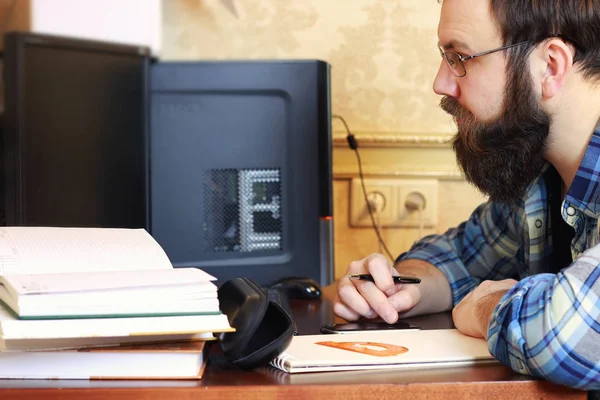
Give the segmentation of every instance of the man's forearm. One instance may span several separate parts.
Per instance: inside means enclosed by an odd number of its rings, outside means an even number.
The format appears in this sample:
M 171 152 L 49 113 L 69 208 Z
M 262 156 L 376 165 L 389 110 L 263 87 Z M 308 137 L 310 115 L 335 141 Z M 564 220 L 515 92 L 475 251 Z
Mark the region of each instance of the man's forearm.
M 402 314 L 404 317 L 446 311 L 451 310 L 453 305 L 451 288 L 448 281 L 443 273 L 437 268 L 431 264 L 422 260 L 410 259 L 406 259 L 395 265 L 396 270 L 401 274 L 419 277 L 422 281 L 417 286 L 420 293 L 420 299 L 415 307 L 409 311 Z

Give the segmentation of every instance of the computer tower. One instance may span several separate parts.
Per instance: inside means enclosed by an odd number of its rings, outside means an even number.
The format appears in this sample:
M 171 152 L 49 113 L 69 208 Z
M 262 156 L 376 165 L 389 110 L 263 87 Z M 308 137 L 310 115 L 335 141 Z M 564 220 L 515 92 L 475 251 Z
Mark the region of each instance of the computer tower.
M 175 267 L 198 267 L 217 277 L 219 282 L 242 276 L 249 277 L 262 285 L 290 276 L 309 277 L 322 284 L 333 282 L 333 232 L 330 97 L 330 65 L 320 60 L 246 60 L 242 61 L 160 62 L 151 67 L 150 100 L 150 232 L 165 250 Z
M 216 276 L 220 282 L 244 275 L 264 285 L 283 277 L 298 276 L 312 278 L 323 285 L 333 282 L 333 232 L 330 97 L 330 65 L 320 60 L 269 60 L 170 62 L 152 60 L 148 48 L 41 34 L 13 32 L 6 35 L 3 55 L 5 111 L 2 117 L 0 195 L 0 223 L 8 225 L 146 228 L 161 244 L 175 267 L 199 267 Z

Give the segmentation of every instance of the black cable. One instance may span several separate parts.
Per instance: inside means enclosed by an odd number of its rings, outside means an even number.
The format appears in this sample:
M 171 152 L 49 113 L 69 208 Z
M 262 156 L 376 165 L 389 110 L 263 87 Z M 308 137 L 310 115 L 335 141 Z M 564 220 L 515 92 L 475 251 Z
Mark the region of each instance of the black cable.
M 388 256 L 392 262 L 396 259 L 392 256 L 383 239 L 374 218 L 373 212 L 366 190 L 362 168 L 362 164 L 360 156 L 358 149 L 358 143 L 356 139 L 350 130 L 346 122 L 342 116 L 338 115 L 332 115 L 332 118 L 336 118 L 340 120 L 344 124 L 347 134 L 347 139 L 350 149 L 354 150 L 357 158 L 360 179 L 363 193 L 364 197 L 369 213 L 372 223 L 372 225 L 376 233 L 379 242 L 382 246 L 386 252 Z

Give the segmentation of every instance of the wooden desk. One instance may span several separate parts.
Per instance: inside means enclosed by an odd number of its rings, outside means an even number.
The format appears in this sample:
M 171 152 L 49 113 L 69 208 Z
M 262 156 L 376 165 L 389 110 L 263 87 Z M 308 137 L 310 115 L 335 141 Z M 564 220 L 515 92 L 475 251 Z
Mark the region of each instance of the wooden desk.
M 289 375 L 269 367 L 253 371 L 241 371 L 228 366 L 217 346 L 213 346 L 208 367 L 202 381 L 36 381 L 0 380 L 0 400 L 56 399 L 65 400 L 83 398 L 87 400 L 137 399 L 144 400 L 173 399 L 215 399 L 224 400 L 305 399 L 314 398 L 331 400 L 368 399 L 428 399 L 432 400 L 467 399 L 586 399 L 587 394 L 514 373 L 509 368 L 499 365 L 416 371 L 389 371 L 335 372 Z M 300 334 L 319 333 L 320 324 L 335 321 L 331 308 L 331 304 L 326 298 L 320 301 L 295 301 L 291 303 Z M 411 322 L 425 329 L 453 327 L 450 314 L 439 315 L 410 318 Z

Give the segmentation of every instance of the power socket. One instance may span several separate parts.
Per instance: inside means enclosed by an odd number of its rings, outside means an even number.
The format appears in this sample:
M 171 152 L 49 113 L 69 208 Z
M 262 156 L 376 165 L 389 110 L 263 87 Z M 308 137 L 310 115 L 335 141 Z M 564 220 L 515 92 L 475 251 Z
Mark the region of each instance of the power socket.
M 437 223 L 438 193 L 438 184 L 437 180 L 414 180 L 409 179 L 399 182 L 398 188 L 395 218 L 393 222 L 393 226 L 405 228 L 420 228 L 422 218 L 422 226 L 425 228 L 435 228 Z M 420 211 L 409 206 L 415 202 L 410 196 L 422 196 L 424 208 Z
M 383 228 L 420 228 L 422 223 L 422 228 L 436 228 L 438 212 L 438 181 L 434 179 L 364 179 L 367 196 L 373 196 L 375 201 L 380 201 L 377 196 L 381 195 L 385 201 L 385 206 L 379 211 L 379 225 Z M 351 180 L 350 195 L 350 225 L 354 227 L 372 227 L 372 222 L 365 199 L 360 179 L 356 178 Z M 420 211 L 414 207 L 410 207 L 411 203 L 418 204 L 418 195 L 423 197 L 424 208 Z M 416 196 L 413 200 L 407 202 L 411 198 L 408 196 Z
M 383 227 L 393 221 L 396 210 L 395 204 L 395 188 L 389 184 L 388 180 L 382 180 L 364 179 L 365 187 L 368 199 L 376 204 L 380 202 L 383 203 L 378 215 L 376 215 L 376 209 L 372 207 L 373 216 L 376 221 L 379 220 L 379 224 Z M 350 225 L 354 227 L 372 227 L 373 223 L 368 208 L 360 179 L 352 179 L 350 190 L 350 201 L 349 214 Z

